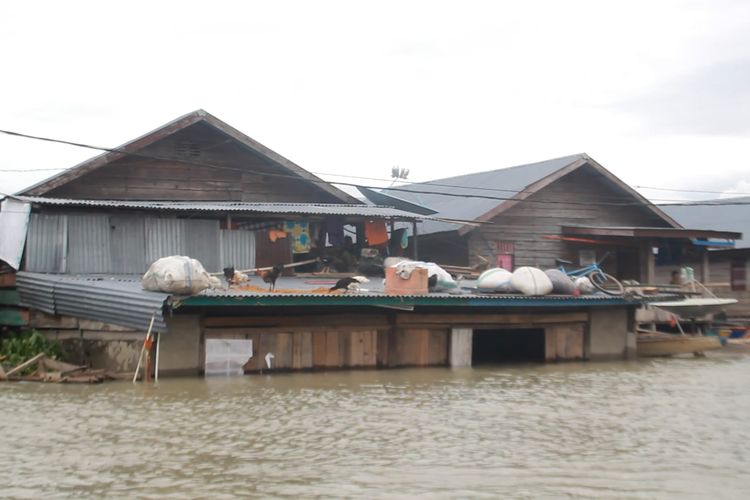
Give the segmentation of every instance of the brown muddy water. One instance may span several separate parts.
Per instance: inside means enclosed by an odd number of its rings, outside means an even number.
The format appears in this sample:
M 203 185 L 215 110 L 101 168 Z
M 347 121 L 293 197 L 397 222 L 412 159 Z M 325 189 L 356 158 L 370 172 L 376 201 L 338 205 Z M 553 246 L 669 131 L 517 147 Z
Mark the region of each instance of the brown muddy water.
M 309 497 L 395 498 L 749 498 L 750 489 L 750 357 L 721 353 L 702 359 L 665 359 L 616 363 L 492 366 L 465 370 L 435 369 L 262 375 L 228 378 L 162 380 L 157 387 L 123 382 L 92 386 L 72 386 L 19 383 L 0 385 L 0 495 L 4 497 L 162 498 Z

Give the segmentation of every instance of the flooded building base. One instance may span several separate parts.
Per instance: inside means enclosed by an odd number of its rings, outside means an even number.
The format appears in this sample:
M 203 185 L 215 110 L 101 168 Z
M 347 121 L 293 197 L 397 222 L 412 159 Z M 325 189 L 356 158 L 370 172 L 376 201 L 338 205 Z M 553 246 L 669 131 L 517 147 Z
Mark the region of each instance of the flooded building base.
M 205 373 L 250 373 L 287 371 L 445 366 L 464 367 L 499 363 L 626 359 L 635 355 L 635 310 L 640 302 L 601 295 L 583 297 L 561 296 L 532 297 L 513 295 L 455 295 L 395 296 L 368 294 L 315 295 L 253 294 L 234 291 L 213 291 L 181 298 L 141 291 L 137 281 L 96 281 L 50 280 L 20 272 L 19 286 L 23 295 L 47 313 L 35 312 L 30 326 L 61 342 L 77 361 L 119 372 L 133 372 L 154 304 L 164 302 L 154 328 L 159 334 L 159 368 L 161 376 L 199 375 Z M 99 300 L 73 306 L 69 287 L 90 286 L 90 294 Z M 117 319 L 132 326 L 116 326 L 105 321 L 118 301 L 129 317 Z M 78 310 L 78 319 L 70 315 Z

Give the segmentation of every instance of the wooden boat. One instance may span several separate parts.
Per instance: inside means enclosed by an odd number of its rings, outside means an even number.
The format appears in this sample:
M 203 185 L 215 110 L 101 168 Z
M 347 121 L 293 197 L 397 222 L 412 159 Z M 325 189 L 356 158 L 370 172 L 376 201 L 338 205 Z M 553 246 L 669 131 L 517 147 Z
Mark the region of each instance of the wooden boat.
M 677 315 L 683 318 L 695 318 L 718 312 L 730 305 L 737 303 L 738 299 L 728 298 L 704 297 L 696 297 L 692 298 L 685 298 L 680 300 L 661 302 L 654 302 L 649 304 Z
M 719 349 L 722 347 L 720 338 L 713 336 L 670 334 L 650 331 L 643 333 L 638 332 L 637 339 L 637 354 L 640 356 L 650 357 L 669 356 L 680 354 L 693 354 L 700 355 L 705 351 Z

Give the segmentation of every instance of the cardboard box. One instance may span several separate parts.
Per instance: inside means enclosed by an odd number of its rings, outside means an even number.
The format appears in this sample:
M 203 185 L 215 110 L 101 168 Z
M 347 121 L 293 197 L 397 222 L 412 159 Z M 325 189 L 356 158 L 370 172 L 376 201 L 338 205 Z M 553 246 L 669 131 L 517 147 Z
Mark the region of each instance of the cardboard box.
M 385 284 L 385 293 L 392 295 L 420 295 L 428 293 L 428 273 L 427 269 L 422 269 L 418 268 L 413 270 L 408 280 L 404 279 L 397 275 L 395 268 L 385 268 L 386 277 Z

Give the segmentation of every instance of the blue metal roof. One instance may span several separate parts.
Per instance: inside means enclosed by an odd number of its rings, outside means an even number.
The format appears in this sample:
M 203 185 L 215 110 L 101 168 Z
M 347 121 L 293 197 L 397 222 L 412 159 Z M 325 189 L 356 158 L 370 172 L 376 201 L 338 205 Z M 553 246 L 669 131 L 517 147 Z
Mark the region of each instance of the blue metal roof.
M 484 172 L 480 172 L 401 186 L 397 190 L 385 188 L 384 193 L 436 210 L 435 217 L 462 220 L 474 220 L 503 203 L 503 198 L 512 198 L 531 185 L 576 161 L 588 158 L 585 154 L 577 154 L 540 162 Z M 427 221 L 420 226 L 420 235 L 459 229 L 456 225 L 438 221 Z M 499 199 L 465 198 L 453 196 L 457 194 L 492 196 Z M 426 191 L 449 194 L 451 196 L 438 194 L 427 194 L 417 191 Z
M 742 239 L 735 240 L 735 248 L 750 248 L 750 197 L 739 197 L 698 202 L 700 205 L 662 205 L 658 207 L 684 227 L 697 227 L 714 230 L 739 232 L 743 235 Z

